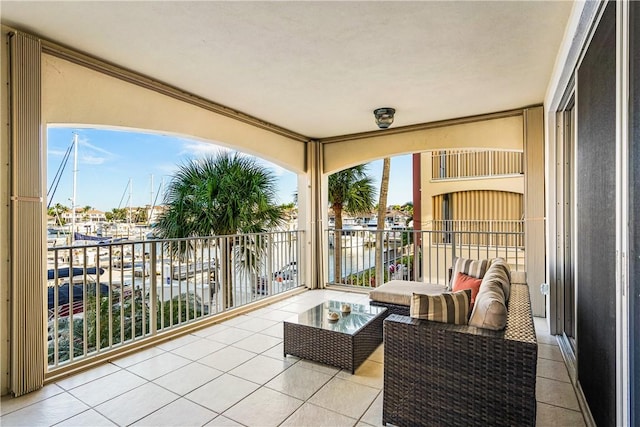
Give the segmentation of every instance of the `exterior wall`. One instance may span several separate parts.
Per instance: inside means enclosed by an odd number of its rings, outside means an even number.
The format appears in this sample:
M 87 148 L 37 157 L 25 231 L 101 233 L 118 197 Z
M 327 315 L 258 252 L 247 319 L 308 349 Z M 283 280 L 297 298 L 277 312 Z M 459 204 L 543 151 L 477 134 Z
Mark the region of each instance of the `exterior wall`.
M 325 158 L 324 173 L 329 174 L 359 164 L 386 157 L 391 157 L 403 154 L 436 150 L 441 149 L 466 148 L 477 148 L 521 150 L 523 146 L 523 118 L 521 113 L 516 115 L 512 114 L 508 116 L 490 119 L 479 119 L 473 122 L 457 123 L 453 121 L 440 125 L 436 123 L 433 127 L 400 133 L 392 133 L 376 135 L 357 139 L 328 143 L 324 145 Z
M 432 214 L 434 209 L 433 202 L 435 196 L 448 193 L 454 193 L 464 191 L 484 190 L 495 191 L 501 191 L 524 194 L 524 176 L 481 179 L 450 180 L 436 181 L 431 180 L 433 164 L 430 153 L 421 153 L 421 180 L 420 184 L 421 204 L 422 213 L 421 218 L 422 224 L 427 224 L 434 219 Z
M 44 124 L 134 129 L 189 137 L 227 146 L 268 160 L 296 173 L 305 173 L 305 143 L 291 139 L 240 121 L 170 97 L 162 94 L 81 66 L 51 55 L 43 54 L 42 99 L 42 112 Z
M 0 86 L 1 120 L 2 126 L 0 132 L 0 236 L 9 236 L 10 232 L 10 214 L 9 210 L 10 200 L 10 184 L 11 180 L 10 167 L 9 125 L 9 98 L 7 89 L 8 75 L 8 51 L 7 47 L 8 39 L 6 32 L 2 31 L 2 40 L 0 40 L 0 70 L 1 82 Z M 9 392 L 9 368 L 10 356 L 9 335 L 11 320 L 9 307 L 10 291 L 10 242 L 8 238 L 2 237 L 0 241 L 0 391 L 3 396 Z
M 496 190 L 465 190 L 451 193 L 450 203 L 453 216 L 452 218 L 444 218 L 442 206 L 443 205 L 444 194 L 437 195 L 433 197 L 433 209 L 432 214 L 435 221 L 448 219 L 465 221 L 484 220 L 490 221 L 498 220 L 521 221 L 523 214 L 523 197 L 522 193 L 511 192 Z

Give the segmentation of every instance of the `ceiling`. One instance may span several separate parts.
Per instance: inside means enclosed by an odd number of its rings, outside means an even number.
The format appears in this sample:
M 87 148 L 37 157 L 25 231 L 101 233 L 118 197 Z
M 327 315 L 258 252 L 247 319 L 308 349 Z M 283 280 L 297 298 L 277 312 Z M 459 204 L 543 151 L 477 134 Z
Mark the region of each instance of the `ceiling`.
M 268 2 L 200 1 L 114 2 L 52 1 L 38 2 L 1 0 L 0 22 L 83 52 L 260 119 L 309 137 L 320 138 L 376 130 L 372 110 L 378 107 L 394 107 L 397 111 L 394 127 L 507 110 L 542 102 L 573 3 L 568 1 L 436 2 L 371 1 L 367 2 Z

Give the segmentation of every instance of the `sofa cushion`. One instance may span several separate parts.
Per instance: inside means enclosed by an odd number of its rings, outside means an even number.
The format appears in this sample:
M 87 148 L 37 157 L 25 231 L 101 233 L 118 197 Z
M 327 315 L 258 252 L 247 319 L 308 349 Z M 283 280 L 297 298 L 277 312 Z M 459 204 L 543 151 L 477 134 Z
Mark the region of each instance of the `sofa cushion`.
M 421 282 L 397 280 L 392 280 L 372 290 L 369 294 L 370 299 L 379 302 L 398 305 L 410 306 L 413 293 L 417 293 L 429 295 L 438 295 L 447 290 L 446 286 Z
M 486 280 L 486 275 L 481 285 L 473 307 L 469 321 L 469 325 L 487 329 L 500 330 L 505 328 L 507 320 L 507 311 L 504 293 L 502 286 L 498 280 Z
M 454 279 L 452 287 L 453 292 L 469 289 L 471 290 L 471 306 L 472 308 L 474 303 L 480 287 L 482 280 L 462 273 L 458 273 L 458 274 Z
M 453 263 L 453 271 L 451 277 L 451 281 L 449 285 L 449 290 L 453 289 L 452 288 L 453 282 L 458 273 L 463 273 L 469 276 L 476 278 L 482 279 L 490 265 L 490 260 L 485 259 L 481 260 L 475 260 L 464 258 L 454 258 Z
M 410 307 L 410 316 L 414 318 L 423 319 L 439 322 L 462 325 L 466 325 L 468 321 L 471 295 L 471 290 L 468 289 L 452 293 L 446 292 L 439 295 L 431 295 L 413 294 Z
M 502 289 L 504 295 L 505 303 L 508 303 L 510 296 L 510 291 L 511 277 L 510 270 L 509 266 L 503 258 L 495 258 L 492 262 L 483 279 L 483 282 L 488 281 L 494 281 L 499 283 Z

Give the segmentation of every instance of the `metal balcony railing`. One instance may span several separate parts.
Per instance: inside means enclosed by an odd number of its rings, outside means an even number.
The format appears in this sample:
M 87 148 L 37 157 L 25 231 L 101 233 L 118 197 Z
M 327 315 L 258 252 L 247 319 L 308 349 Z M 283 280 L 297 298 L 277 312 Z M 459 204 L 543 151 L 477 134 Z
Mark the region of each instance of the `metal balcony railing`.
M 408 280 L 442 284 L 446 284 L 449 279 L 449 270 L 455 257 L 461 257 L 477 259 L 504 257 L 514 271 L 524 270 L 524 234 L 521 221 L 515 221 L 511 228 L 505 225 L 505 230 L 492 229 L 483 231 L 480 223 L 476 230 L 469 229 L 465 230 L 456 229 L 416 231 L 409 229 L 397 229 L 380 231 L 361 229 L 327 230 L 329 246 L 328 269 L 328 282 L 332 284 L 355 286 L 374 287 L 392 280 Z M 340 262 L 340 273 L 336 274 L 336 262 Z
M 523 151 L 473 150 L 448 150 L 446 151 L 436 151 L 432 152 L 432 180 L 436 181 L 441 180 L 449 180 L 471 178 L 483 178 L 501 176 L 519 175 L 524 174 Z
M 226 311 L 303 285 L 300 256 L 303 231 L 276 232 L 180 239 L 135 241 L 67 247 L 54 247 L 48 249 L 48 359 L 49 371 L 92 358 L 113 350 L 143 342 L 149 338 Z

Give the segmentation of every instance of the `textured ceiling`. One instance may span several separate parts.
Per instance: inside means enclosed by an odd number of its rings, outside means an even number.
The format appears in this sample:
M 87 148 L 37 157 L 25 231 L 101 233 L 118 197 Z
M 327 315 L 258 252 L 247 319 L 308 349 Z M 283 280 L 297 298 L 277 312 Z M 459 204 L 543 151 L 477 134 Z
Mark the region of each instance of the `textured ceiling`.
M 448 2 L 226 2 L 191 1 L 167 2 L 56 2 L 1 1 L 0 10 L 2 23 L 81 51 L 271 123 L 310 137 L 327 137 L 376 129 L 371 110 L 388 105 L 397 109 L 394 127 L 512 109 L 542 102 L 572 5 L 568 1 Z

